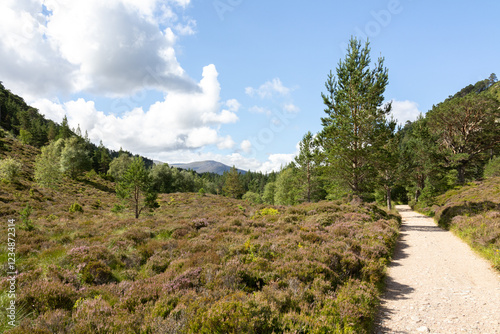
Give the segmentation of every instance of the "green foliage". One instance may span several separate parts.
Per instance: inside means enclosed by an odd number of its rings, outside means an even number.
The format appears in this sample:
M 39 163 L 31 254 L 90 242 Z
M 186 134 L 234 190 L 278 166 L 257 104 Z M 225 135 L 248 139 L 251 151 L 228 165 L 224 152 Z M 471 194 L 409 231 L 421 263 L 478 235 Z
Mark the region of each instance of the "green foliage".
M 345 59 L 340 61 L 336 71 L 337 77 L 331 71 L 326 82 L 327 93 L 322 95 L 327 116 L 322 119 L 323 128 L 319 135 L 319 140 L 326 157 L 326 164 L 331 167 L 328 172 L 333 177 L 347 183 L 354 193 L 360 194 L 370 189 L 374 171 L 374 151 L 379 142 L 375 138 L 381 124 L 385 124 L 387 115 L 391 109 L 391 104 L 382 105 L 384 98 L 383 94 L 388 83 L 388 71 L 383 65 L 383 58 L 379 58 L 374 69 L 370 70 L 370 50 L 368 41 L 363 48 L 360 41 L 355 38 L 351 38 Z
M 75 202 L 70 206 L 70 207 L 68 211 L 71 213 L 75 213 L 78 212 L 83 213 L 83 208 L 79 203 Z
M 244 193 L 244 189 L 240 179 L 240 177 L 237 169 L 233 166 L 227 174 L 223 189 L 224 194 L 229 197 L 234 198 L 241 198 Z
M 41 149 L 41 154 L 36 158 L 34 175 L 35 173 L 35 179 L 38 185 L 45 188 L 54 188 L 58 187 L 62 179 L 62 173 L 60 167 L 60 158 L 64 145 L 64 140 L 58 140 L 49 144 Z
M 294 205 L 298 203 L 301 196 L 301 192 L 299 187 L 297 185 L 297 179 L 295 173 L 294 167 L 289 167 L 289 168 L 282 170 L 278 176 L 275 185 L 275 190 L 274 203 L 278 205 Z
M 19 138 L 23 144 L 31 144 L 33 140 L 33 135 L 28 131 L 24 129 L 21 129 L 20 132 Z
M 111 212 L 116 213 L 120 213 L 124 211 L 125 208 L 126 207 L 120 204 L 115 203 L 112 209 L 111 208 Z
M 145 167 L 144 162 L 141 157 L 135 157 L 132 161 L 116 187 L 116 193 L 118 197 L 129 202 L 130 206 L 135 213 L 135 218 L 137 219 L 144 208 L 157 206 L 156 199 L 157 195 L 155 191 L 153 190 L 149 174 Z
M 484 177 L 486 178 L 499 177 L 500 175 L 500 156 L 497 156 L 492 159 L 485 165 L 484 172 Z
M 30 217 L 33 211 L 31 205 L 27 202 L 26 206 L 20 213 L 21 220 L 23 224 L 20 228 L 26 231 L 30 231 L 34 230 L 35 227 L 33 222 Z
M 299 144 L 299 155 L 296 156 L 294 163 L 297 170 L 297 179 L 302 192 L 302 196 L 305 201 L 310 202 L 314 199 L 315 200 L 322 199 L 323 196 L 319 194 L 319 177 L 318 172 L 320 163 L 324 156 L 320 152 L 318 143 L 310 131 L 305 134 L 302 140 Z
M 129 155 L 125 153 L 121 153 L 117 158 L 113 159 L 109 166 L 109 169 L 107 173 L 110 175 L 118 182 L 122 179 L 130 165 L 132 161 L 132 159 Z
M 500 143 L 500 128 L 496 122 L 500 117 L 500 102 L 490 96 L 489 94 L 484 93 L 482 94 L 470 94 L 463 97 L 459 97 L 448 100 L 434 107 L 426 116 L 429 121 L 429 128 L 431 132 L 437 136 L 440 150 L 448 166 L 457 169 L 459 183 L 464 184 L 466 177 L 466 168 L 472 163 L 478 160 L 484 159 L 483 154 L 489 150 L 497 147 Z
M 255 215 L 254 217 L 265 216 L 274 216 L 279 214 L 279 212 L 277 209 L 273 208 L 266 208 L 259 210 Z
M 260 195 L 254 192 L 250 191 L 248 191 L 243 195 L 242 199 L 249 202 L 257 204 L 262 203 L 262 200 Z
M 268 182 L 265 186 L 264 191 L 262 197 L 263 202 L 269 204 L 274 205 L 274 200 L 276 188 L 276 186 L 275 182 Z
M 150 175 L 152 182 L 153 189 L 159 193 L 170 193 L 175 191 L 174 186 L 174 171 L 170 168 L 168 164 L 158 164 L 154 165 L 150 172 Z M 181 177 L 181 174 L 178 174 L 177 177 Z
M 75 137 L 71 137 L 65 141 L 65 145 L 61 152 L 60 163 L 61 171 L 69 176 L 74 179 L 78 176 L 85 171 L 88 171 L 91 167 L 91 161 L 89 157 L 88 152 L 86 148 L 79 138 Z
M 22 170 L 22 164 L 18 161 L 16 159 L 10 158 L 5 158 L 7 159 L 0 160 L 0 179 L 6 180 L 8 182 L 17 182 Z

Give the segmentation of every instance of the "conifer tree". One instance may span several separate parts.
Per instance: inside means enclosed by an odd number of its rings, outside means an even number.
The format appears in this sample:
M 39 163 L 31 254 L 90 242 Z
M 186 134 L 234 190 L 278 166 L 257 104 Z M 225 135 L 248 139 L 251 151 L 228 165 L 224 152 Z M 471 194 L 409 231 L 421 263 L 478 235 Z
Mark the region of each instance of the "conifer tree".
M 385 59 L 379 58 L 374 68 L 370 70 L 370 54 L 369 41 L 361 48 L 361 42 L 355 38 L 351 38 L 345 59 L 340 61 L 336 71 L 336 77 L 331 71 L 325 85 L 327 90 L 327 94 L 322 94 L 323 101 L 326 106 L 325 112 L 327 116 L 322 119 L 323 129 L 319 136 L 321 144 L 326 155 L 326 161 L 330 167 L 330 172 L 336 179 L 345 182 L 355 194 L 359 194 L 369 189 L 369 184 L 373 179 L 374 171 L 373 167 L 374 135 L 374 130 L 380 124 L 385 122 L 386 116 L 391 110 L 391 104 L 382 105 L 384 100 L 383 94 L 388 83 L 388 71 L 383 64 Z
M 303 138 L 299 145 L 300 149 L 299 154 L 295 159 L 295 164 L 299 172 L 299 182 L 303 184 L 305 194 L 305 198 L 307 202 L 311 202 L 311 197 L 313 190 L 315 179 L 315 171 L 317 164 L 315 160 L 317 160 L 316 158 L 319 154 L 314 138 L 310 130 Z
M 140 157 L 135 157 L 130 164 L 125 173 L 116 187 L 116 192 L 118 197 L 123 199 L 129 201 L 130 206 L 134 211 L 136 220 L 140 214 L 146 207 L 151 207 L 155 204 L 157 195 L 152 189 L 149 173 L 146 169 L 143 159 Z
M 241 197 L 245 192 L 238 172 L 235 166 L 234 165 L 226 175 L 226 177 L 223 188 L 223 193 L 227 196 L 233 198 L 241 198 Z

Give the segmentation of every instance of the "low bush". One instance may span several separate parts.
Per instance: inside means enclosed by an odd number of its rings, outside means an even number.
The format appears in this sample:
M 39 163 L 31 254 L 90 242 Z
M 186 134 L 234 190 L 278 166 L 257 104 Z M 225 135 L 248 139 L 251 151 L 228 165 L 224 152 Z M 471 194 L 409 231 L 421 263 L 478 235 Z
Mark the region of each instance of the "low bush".
M 73 213 L 78 212 L 83 213 L 83 207 L 79 204 L 76 202 L 74 202 L 70 207 L 68 211 L 71 213 Z
M 0 160 L 0 179 L 2 179 L 8 182 L 17 182 L 22 170 L 22 164 L 18 160 L 11 158 L 8 158 Z

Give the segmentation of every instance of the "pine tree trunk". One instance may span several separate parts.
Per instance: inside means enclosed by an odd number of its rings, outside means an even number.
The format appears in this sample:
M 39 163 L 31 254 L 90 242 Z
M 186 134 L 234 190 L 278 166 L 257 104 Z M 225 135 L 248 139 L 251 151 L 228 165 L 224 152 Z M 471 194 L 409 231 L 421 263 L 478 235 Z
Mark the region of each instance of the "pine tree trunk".
M 387 194 L 386 193 L 387 201 L 387 206 L 390 211 L 392 208 L 392 203 L 391 192 L 391 188 L 389 187 L 386 188 Z
M 311 201 L 311 180 L 310 182 L 311 176 L 310 167 L 310 163 L 308 163 L 307 166 L 307 188 L 307 202 L 310 203 Z
M 458 167 L 457 169 L 458 171 L 458 178 L 459 184 L 464 184 L 465 182 L 465 163 L 461 163 Z

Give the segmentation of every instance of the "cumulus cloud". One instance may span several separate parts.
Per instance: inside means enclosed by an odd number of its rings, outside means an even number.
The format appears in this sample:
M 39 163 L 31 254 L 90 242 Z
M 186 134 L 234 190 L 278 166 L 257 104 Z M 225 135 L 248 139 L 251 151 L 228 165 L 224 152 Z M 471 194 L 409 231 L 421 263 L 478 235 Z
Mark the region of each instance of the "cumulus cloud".
M 241 144 L 240 143 L 240 148 L 246 153 L 250 153 L 252 150 L 252 143 L 248 140 L 243 140 Z
M 234 110 L 239 103 L 234 99 L 224 103 L 220 103 L 220 86 L 217 79 L 218 74 L 214 65 L 204 67 L 203 77 L 197 86 L 198 92 L 169 92 L 163 101 L 156 102 L 146 111 L 141 108 L 136 108 L 125 113 L 120 117 L 97 110 L 94 102 L 80 99 L 63 103 L 54 102 L 44 99 L 33 104 L 49 118 L 62 119 L 62 115 L 67 114 L 70 126 L 75 128 L 79 125 L 82 131 L 87 131 L 90 139 L 95 142 L 102 140 L 105 145 L 113 149 L 117 150 L 121 147 L 132 152 L 147 155 L 156 154 L 162 152 L 199 149 L 208 145 L 215 145 L 220 149 L 230 149 L 236 145 L 230 136 L 221 137 L 218 132 L 220 125 L 234 122 L 238 119 L 235 113 L 226 109 L 221 110 L 221 106 L 229 104 L 229 109 Z
M 295 157 L 297 153 L 294 153 L 290 154 L 273 154 L 269 155 L 268 160 L 262 164 L 258 170 L 259 171 L 263 172 L 280 171 L 282 167 L 284 167 L 290 163 Z
M 417 102 L 406 100 L 402 101 L 398 101 L 393 99 L 392 101 L 392 114 L 399 124 L 404 124 L 408 121 L 415 121 L 421 112 L 418 108 L 419 106 Z
M 263 84 L 259 88 L 247 87 L 244 92 L 251 97 L 258 96 L 263 99 L 266 98 L 270 98 L 276 95 L 282 96 L 286 96 L 290 93 L 291 89 L 284 86 L 279 78 L 276 78 Z
M 150 0 L 112 0 L 108 1 L 94 0 L 79 1 L 59 0 L 26 0 L 24 1 L 3 1 L 0 5 L 0 33 L 4 36 L 0 41 L 0 57 L 2 61 L 0 72 L 3 81 L 10 87 L 26 96 L 55 96 L 60 93 L 72 93 L 85 91 L 103 95 L 123 95 L 146 89 L 156 89 L 164 91 L 197 91 L 197 85 L 184 71 L 177 60 L 174 48 L 176 37 L 174 30 L 179 34 L 193 34 L 196 22 L 189 18 L 180 20 L 174 11 L 189 4 L 189 0 L 170 1 Z

